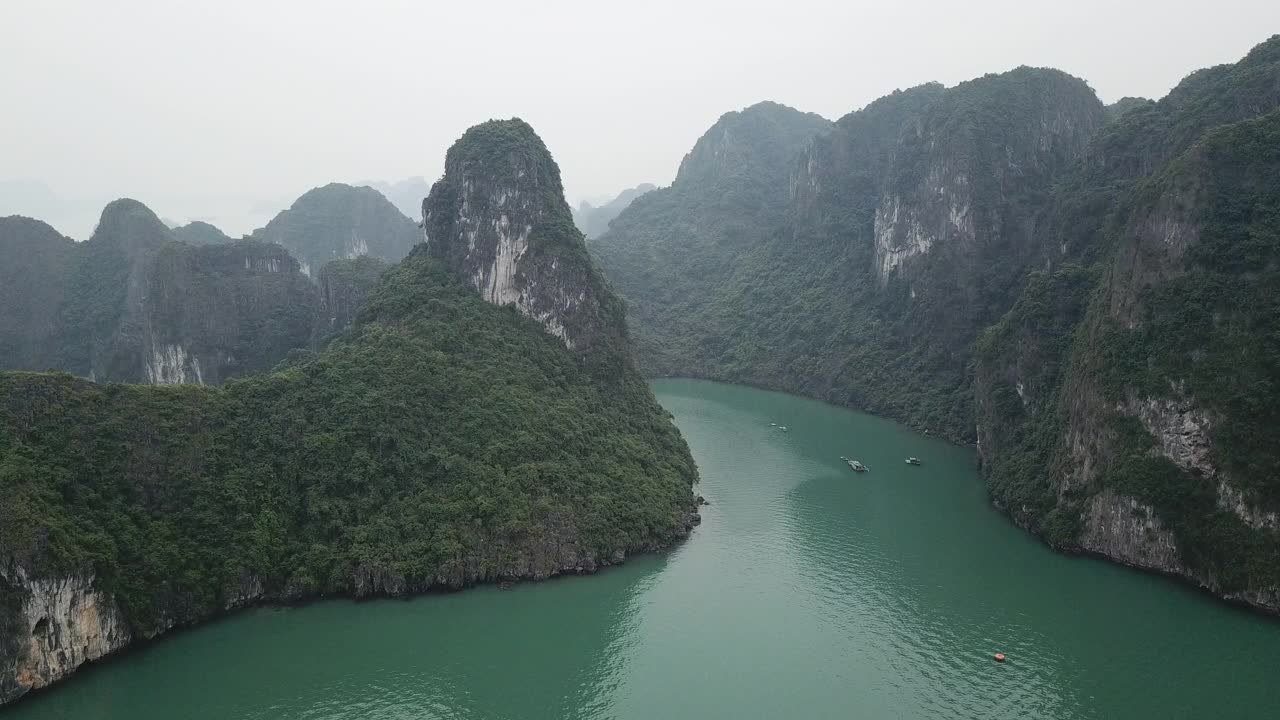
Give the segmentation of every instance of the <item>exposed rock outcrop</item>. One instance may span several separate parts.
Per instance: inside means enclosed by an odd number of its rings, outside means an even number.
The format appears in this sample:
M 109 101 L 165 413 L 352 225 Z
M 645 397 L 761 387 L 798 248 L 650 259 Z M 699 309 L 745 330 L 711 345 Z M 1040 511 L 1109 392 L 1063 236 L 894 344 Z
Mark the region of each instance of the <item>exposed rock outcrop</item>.
M 229 378 L 271 369 L 291 352 L 322 342 L 349 324 L 364 294 L 381 272 L 347 272 L 342 268 L 386 267 L 376 260 L 340 262 L 320 288 L 301 273 L 299 264 L 282 245 L 249 240 L 190 243 L 180 241 L 149 209 L 134 200 L 119 200 L 108 205 L 93 237 L 76 244 L 40 222 L 17 217 L 0 219 L 0 298 L 10 310 L 0 316 L 0 369 L 64 370 L 93 380 L 158 384 L 220 384 Z
M 9 643 L 15 649 L 4 654 L 3 672 L 0 676 L 0 704 L 13 699 L 30 690 L 42 688 L 72 673 L 82 664 L 100 659 L 128 645 L 132 638 L 123 614 L 112 598 L 96 589 L 92 573 L 73 574 L 47 578 L 31 578 L 21 565 L 0 568 L 0 581 L 10 586 L 4 591 L 15 598 L 20 606 L 10 620 L 15 635 L 0 642 L 0 647 Z
M 716 123 L 686 158 L 675 184 L 636 200 L 590 248 L 627 301 L 645 370 L 652 374 L 704 377 L 802 393 L 906 421 L 958 441 L 976 440 L 994 502 L 1059 549 L 1089 550 L 1127 563 L 1184 577 L 1222 595 L 1267 603 L 1280 585 L 1280 450 L 1273 437 L 1280 420 L 1278 322 L 1280 127 L 1280 38 L 1275 36 L 1238 63 L 1195 72 L 1158 103 L 1131 99 L 1107 109 L 1084 82 L 1057 71 L 1024 67 L 946 88 L 930 84 L 882 98 L 792 150 L 792 173 L 780 183 L 767 169 L 785 142 L 746 143 L 739 122 Z
M 82 666 L 114 654 L 138 640 L 148 640 L 223 613 L 265 603 L 295 604 L 321 596 L 313 589 L 290 587 L 269 591 L 257 575 L 247 574 L 224 590 L 216 608 L 177 607 L 146 626 L 134 627 L 113 598 L 97 588 L 92 572 L 33 578 L 20 566 L 8 573 L 0 572 L 0 592 L 16 598 L 21 609 L 0 621 L 11 625 L 13 635 L 0 641 L 0 705 L 66 678 Z M 628 555 L 658 551 L 685 537 L 698 525 L 692 508 L 663 542 L 603 549 L 586 548 L 574 527 L 563 525 L 534 545 L 520 538 L 490 537 L 472 552 L 444 566 L 430 579 L 412 579 L 390 566 L 360 565 L 333 594 L 361 598 L 452 591 L 492 582 L 540 581 L 564 575 L 592 574 L 607 567 L 623 563 Z
M 797 392 L 893 417 L 964 442 L 974 438 L 969 369 L 973 341 L 1009 307 L 1027 272 L 1041 263 L 1034 230 L 1055 183 L 1072 167 L 1105 120 L 1105 109 L 1085 82 L 1057 71 L 1024 67 L 945 88 L 932 83 L 889 95 L 820 129 L 799 112 L 751 108 L 716 124 L 686 157 L 668 203 L 660 190 L 633 203 L 591 247 L 628 303 L 639 342 L 641 366 L 656 374 L 691 375 Z M 788 132 L 744 132 L 786 125 Z
M 1183 469 L 1198 473 L 1205 477 L 1212 477 L 1218 472 L 1210 460 L 1210 430 L 1213 423 L 1207 412 L 1198 408 L 1189 397 L 1133 399 L 1117 408 L 1119 412 L 1139 418 L 1144 428 L 1156 439 L 1156 451 Z
M 321 303 L 318 289 L 300 272 L 298 263 L 279 245 L 247 241 L 193 247 L 169 242 L 154 254 L 146 275 L 145 294 L 130 315 L 140 327 L 144 359 L 145 380 L 153 384 L 219 384 L 231 377 L 269 370 L 294 348 L 305 348 L 310 343 Z
M 618 306 L 588 258 L 582 234 L 576 229 L 564 197 L 558 168 L 539 136 L 522 120 L 491 121 L 471 128 L 448 151 L 444 177 L 434 184 L 422 207 L 428 254 L 441 260 L 458 278 L 476 288 L 487 301 L 499 305 L 509 305 L 538 322 L 571 349 L 585 350 L 607 337 L 621 338 L 622 321 Z
M 0 373 L 0 491 L 0 567 L 14 568 L 0 574 L 0 703 L 56 681 L 80 666 L 124 647 L 250 604 L 339 595 L 358 597 L 458 589 L 477 583 L 592 572 L 635 553 L 664 549 L 687 535 L 699 521 L 692 489 L 697 470 L 686 446 L 630 360 L 621 308 L 587 258 L 581 235 L 570 224 L 554 163 L 528 125 L 514 121 L 481 125 L 450 151 L 449 171 L 432 192 L 433 223 L 459 231 L 432 236 L 439 258 L 421 244 L 393 268 L 364 257 L 330 266 L 322 275 L 328 336 L 354 314 L 352 326 L 316 353 L 220 387 L 161 388 L 94 383 L 64 374 Z M 315 290 L 281 246 L 250 242 L 192 247 L 168 241 L 139 251 L 141 272 L 122 267 L 122 277 L 186 278 L 188 265 L 199 257 L 248 277 L 284 278 Z M 191 338 L 152 335 L 140 324 L 138 336 L 157 339 L 148 370 L 159 381 L 208 380 L 213 367 Z M 179 310 L 193 284 L 125 288 Z M 528 225 L 527 245 L 501 250 L 504 212 L 508 227 Z M 512 268 L 495 287 L 490 263 L 506 252 Z M 253 299 L 262 278 L 236 295 Z M 150 227 L 140 205 L 129 220 Z M 456 207 L 449 200 L 453 188 L 466 189 Z M 510 299 L 525 316 L 497 305 Z
M 1106 127 L 1055 195 L 1042 224 L 1040 248 L 1049 267 L 1092 263 L 1096 269 L 1071 294 L 1089 300 L 1056 306 L 1031 283 L 979 353 L 975 386 L 984 467 L 997 503 L 1059 547 L 1083 549 L 1122 562 L 1184 578 L 1222 596 L 1280 613 L 1280 456 L 1272 437 L 1279 415 L 1274 383 L 1280 355 L 1268 339 L 1279 330 L 1273 297 L 1280 256 L 1275 208 L 1280 157 L 1280 37 L 1274 37 L 1239 62 L 1194 73 L 1160 102 L 1133 102 Z M 1025 387 L 1036 388 L 1033 402 L 1019 406 L 1007 401 Z M 1021 321 L 1034 307 L 1037 323 Z
M 333 261 L 322 267 L 318 277 L 321 299 L 321 312 L 316 331 L 318 342 L 323 342 L 323 337 L 339 332 L 353 322 L 368 293 L 389 266 L 374 257 L 364 256 L 354 259 Z
M 1183 572 L 1178 544 L 1172 532 L 1165 528 L 1153 509 L 1133 498 L 1105 491 L 1092 498 L 1086 511 L 1079 543 L 1082 548 L 1132 566 L 1172 573 Z

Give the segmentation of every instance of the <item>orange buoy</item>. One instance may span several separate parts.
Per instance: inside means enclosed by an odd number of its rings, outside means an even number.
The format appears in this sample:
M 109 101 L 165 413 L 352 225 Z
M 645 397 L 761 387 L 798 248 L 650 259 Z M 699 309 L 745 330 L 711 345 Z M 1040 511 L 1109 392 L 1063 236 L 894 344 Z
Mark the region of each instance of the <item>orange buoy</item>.
M 996 653 L 994 656 L 994 660 L 997 662 L 1003 663 L 1006 658 L 1005 654 L 1001 653 Z

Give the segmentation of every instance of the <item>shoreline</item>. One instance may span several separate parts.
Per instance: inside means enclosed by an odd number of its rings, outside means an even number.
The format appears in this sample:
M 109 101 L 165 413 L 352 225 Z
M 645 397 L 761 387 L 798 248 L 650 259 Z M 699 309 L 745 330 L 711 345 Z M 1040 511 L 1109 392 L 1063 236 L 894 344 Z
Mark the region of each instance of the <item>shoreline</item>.
M 1201 579 L 1189 574 L 1173 572 L 1161 568 L 1140 565 L 1077 545 L 1055 545 L 1047 541 L 1043 534 L 1034 530 L 998 502 L 991 494 L 982 470 L 981 458 L 975 457 L 978 474 L 990 506 L 1004 519 L 1057 554 L 1106 562 L 1145 574 L 1164 577 L 1217 602 L 1235 609 L 1268 618 L 1280 619 L 1280 605 L 1273 606 L 1251 602 L 1236 593 L 1226 593 L 1214 589 Z M 974 443 L 960 443 L 946 436 L 929 434 L 892 416 L 881 415 L 862 409 L 839 404 L 821 397 L 744 383 L 729 382 L 715 378 L 686 375 L 646 376 L 646 381 L 663 380 L 686 380 L 749 388 L 815 401 L 833 407 L 870 416 L 893 423 L 925 437 L 945 442 L 957 448 L 974 449 Z
M 702 521 L 698 508 L 707 503 L 701 496 L 692 492 L 692 506 L 687 509 L 669 541 L 645 544 L 632 549 L 617 549 L 601 558 L 585 558 L 573 566 L 557 568 L 546 575 L 535 573 L 516 576 L 501 576 L 466 582 L 458 586 L 439 583 L 392 592 L 380 587 L 371 592 L 356 593 L 354 580 L 350 590 L 336 593 L 317 593 L 290 597 L 281 595 L 263 596 L 241 603 L 232 602 L 211 614 L 172 625 L 150 636 L 138 635 L 112 651 L 74 666 L 70 671 L 37 687 L 30 687 L 7 700 L 0 698 L 0 718 L 7 709 L 33 697 L 40 697 L 63 686 L 83 672 L 91 672 L 131 653 L 142 652 L 169 638 L 228 619 L 247 611 L 257 609 L 289 610 L 329 601 L 347 601 L 358 603 L 388 600 L 408 601 L 429 596 L 459 593 L 482 587 L 506 589 L 516 585 L 548 582 L 595 575 L 610 568 L 623 565 L 632 557 L 661 557 L 673 551 L 689 540 Z

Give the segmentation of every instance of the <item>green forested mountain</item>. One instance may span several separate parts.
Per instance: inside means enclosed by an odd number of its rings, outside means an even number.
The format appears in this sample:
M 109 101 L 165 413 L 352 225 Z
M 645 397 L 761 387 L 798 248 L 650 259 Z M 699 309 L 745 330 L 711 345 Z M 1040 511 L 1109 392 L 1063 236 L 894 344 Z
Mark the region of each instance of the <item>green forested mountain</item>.
M 639 361 L 644 371 L 652 375 L 678 374 L 730 378 L 703 367 L 698 355 L 728 350 L 729 345 L 747 346 L 722 337 L 725 330 L 703 324 L 707 314 L 716 312 L 713 301 L 718 289 L 730 286 L 738 259 L 765 243 L 776 228 L 789 197 L 789 181 L 796 153 L 809 141 L 832 126 L 826 119 L 772 103 L 763 103 L 722 116 L 683 160 L 673 185 L 642 195 L 615 219 L 610 230 L 591 244 L 591 252 L 627 302 Z
M 1131 110 L 1098 137 L 1081 166 L 1056 194 L 1045 231 L 1049 270 L 1034 275 L 1014 306 L 979 342 L 976 389 L 981 450 L 994 498 L 1018 520 L 1061 546 L 1096 552 L 1135 565 L 1188 576 L 1211 590 L 1280 610 L 1280 455 L 1273 437 L 1280 397 L 1280 162 L 1280 36 L 1262 44 L 1239 63 L 1196 72 L 1160 102 Z
M 435 183 L 423 206 L 426 253 L 438 259 L 459 280 L 475 288 L 488 302 L 509 306 L 541 323 L 547 331 L 581 354 L 588 370 L 604 383 L 625 379 L 632 364 L 629 339 L 624 334 L 624 309 L 590 259 L 581 232 L 577 231 L 564 196 L 558 167 L 533 129 L 520 119 L 487 122 L 469 129 L 447 152 L 445 177 Z
M 356 187 L 340 183 L 333 183 L 305 192 L 288 208 L 252 234 L 252 239 L 283 245 L 299 262 L 305 275 L 314 276 L 324 264 L 330 261 L 368 255 L 390 263 L 400 261 L 421 238 L 421 233 L 415 224 L 376 190 L 366 186 Z
M 463 228 L 474 216 L 510 203 L 516 191 L 521 220 L 533 223 L 510 285 L 528 290 L 527 279 L 588 299 L 563 317 L 538 316 L 539 294 L 520 304 L 501 294 L 484 298 L 458 263 L 498 255 L 496 249 L 453 248 L 466 237 L 439 231 L 401 263 L 382 272 L 351 326 L 317 355 L 296 357 L 276 372 L 232 381 L 219 388 L 96 384 L 61 374 L 0 373 L 0 576 L 0 701 L 56 680 L 84 662 L 165 631 L 244 604 L 334 594 L 398 594 L 488 581 L 587 571 L 681 538 L 696 520 L 691 486 L 696 472 L 686 446 L 628 357 L 620 307 L 587 261 L 583 240 L 569 222 L 554 162 L 527 124 L 510 120 L 474 128 L 451 152 L 445 176 L 432 191 L 433 228 Z M 367 279 L 381 269 L 359 261 L 331 272 Z M 466 209 L 452 203 L 458 189 L 467 193 Z M 511 175 L 510 168 L 537 169 L 537 175 Z M 592 283 L 572 289 L 569 282 L 586 277 Z
M 153 384 L 190 382 L 217 384 L 230 377 L 269 370 L 293 348 L 304 347 L 310 342 L 320 301 L 316 290 L 299 271 L 297 262 L 278 246 L 245 239 L 234 243 L 192 247 L 181 243 L 165 243 L 151 256 L 142 300 L 144 345 L 152 350 L 144 365 L 146 380 Z
M 1147 98 L 1133 97 L 1124 97 L 1114 103 L 1106 106 L 1107 113 L 1110 120 L 1115 120 L 1132 110 L 1144 107 L 1153 102 Z
M 1085 83 L 1053 70 L 1023 68 L 946 88 L 931 84 L 889 96 L 843 118 L 792 155 L 788 174 L 707 172 L 701 180 L 653 193 L 623 212 L 591 248 L 629 306 L 642 366 L 648 373 L 702 376 L 800 392 L 894 417 L 958 440 L 976 440 L 995 503 L 1056 545 L 1186 577 L 1218 593 L 1280 610 L 1280 470 L 1273 440 L 1280 379 L 1275 269 L 1279 264 L 1276 110 L 1280 107 L 1280 38 L 1272 38 L 1236 64 L 1195 72 L 1158 103 L 1129 99 L 1105 109 Z M 784 203 L 748 202 L 750 187 Z M 775 143 L 759 156 L 777 158 L 781 146 Z
M 253 241 L 192 245 L 180 241 L 142 203 L 122 199 L 107 206 L 91 239 L 75 244 L 39 221 L 16 217 L 0 219 L 0 267 L 13 278 L 0 289 L 8 301 L 0 329 L 0 369 L 59 370 L 102 381 L 217 384 L 228 377 L 270 369 L 292 349 L 309 345 L 321 310 L 321 296 L 282 247 Z
M 173 228 L 172 232 L 176 240 L 192 245 L 220 244 L 234 242 L 231 238 L 214 225 L 201 221 L 193 221 L 188 224 Z
M 295 350 L 316 349 L 352 321 L 360 302 L 388 264 L 369 256 L 331 261 L 319 269 L 314 283 L 301 272 L 299 263 L 281 245 L 247 239 L 233 242 L 213 226 L 196 222 L 171 231 L 143 204 L 124 199 L 108 205 L 91 240 L 76 244 L 39 221 L 18 217 L 0 219 L 0 265 L 5 281 L 0 293 L 10 311 L 0 317 L 0 369 L 62 370 L 95 380 L 163 384 L 218 384 L 230 377 L 269 370 Z
M 596 237 L 606 231 L 610 222 L 636 199 L 657 188 L 654 184 L 646 183 L 624 190 L 611 200 L 597 207 L 586 201 L 582 202 L 573 212 L 574 223 L 583 234 L 589 239 Z
M 76 248 L 75 242 L 41 221 L 19 216 L 0 218 L 0 306 L 5 309 L 0 315 L 0 368 L 37 368 L 56 353 L 59 321 L 58 308 L 64 295 L 71 264 L 70 260 Z
M 889 96 L 847 116 L 805 146 L 766 143 L 757 161 L 706 167 L 692 182 L 674 184 L 661 207 L 647 195 L 622 214 L 591 248 L 631 307 L 643 367 L 650 373 L 702 376 L 799 392 L 900 418 L 959 440 L 973 437 L 973 417 L 968 375 L 969 346 L 980 330 L 1007 308 L 1033 255 L 1031 237 L 1038 211 L 1054 183 L 1105 121 L 1104 108 L 1084 83 L 1056 71 L 1022 68 L 1008 73 L 983 77 L 949 89 L 930 84 Z M 705 148 L 724 132 L 716 126 L 698 144 Z M 681 168 L 682 177 L 701 152 L 697 147 Z

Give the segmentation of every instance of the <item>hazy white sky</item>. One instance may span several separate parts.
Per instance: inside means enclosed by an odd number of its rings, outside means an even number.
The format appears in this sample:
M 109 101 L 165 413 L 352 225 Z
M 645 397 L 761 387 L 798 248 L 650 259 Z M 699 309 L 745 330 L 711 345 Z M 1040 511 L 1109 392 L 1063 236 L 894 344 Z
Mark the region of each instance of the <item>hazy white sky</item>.
M 685 151 L 720 114 L 767 98 L 834 119 L 892 90 L 934 80 L 949 84 L 1023 64 L 1057 67 L 1087 80 L 1108 103 L 1125 95 L 1161 96 L 1193 68 L 1233 61 L 1280 28 L 1280 2 L 1272 0 L 1056 0 L 775 1 L 509 2 L 199 0 L 0 0 L 0 180 L 41 180 L 63 198 L 96 205 L 118 196 L 133 196 L 172 219 L 209 218 L 233 234 L 247 232 L 304 190 L 327 182 L 440 176 L 446 147 L 468 126 L 492 117 L 522 116 L 538 131 L 560 164 L 570 200 L 611 193 L 641 182 L 669 183 Z M 58 229 L 82 238 L 93 221 L 67 214 Z

